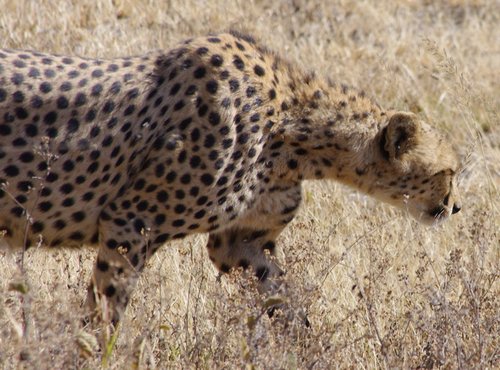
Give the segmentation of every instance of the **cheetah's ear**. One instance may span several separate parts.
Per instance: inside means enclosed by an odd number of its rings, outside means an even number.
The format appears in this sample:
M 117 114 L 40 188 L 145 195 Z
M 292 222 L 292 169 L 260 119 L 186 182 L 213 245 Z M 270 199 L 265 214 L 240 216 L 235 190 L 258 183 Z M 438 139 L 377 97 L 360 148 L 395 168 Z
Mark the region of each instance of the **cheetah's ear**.
M 381 139 L 381 145 L 384 156 L 388 159 L 400 159 L 402 155 L 403 155 L 413 148 L 417 142 L 417 133 L 419 122 L 414 114 L 399 112 L 392 115 L 386 128 L 384 128 L 384 132 Z

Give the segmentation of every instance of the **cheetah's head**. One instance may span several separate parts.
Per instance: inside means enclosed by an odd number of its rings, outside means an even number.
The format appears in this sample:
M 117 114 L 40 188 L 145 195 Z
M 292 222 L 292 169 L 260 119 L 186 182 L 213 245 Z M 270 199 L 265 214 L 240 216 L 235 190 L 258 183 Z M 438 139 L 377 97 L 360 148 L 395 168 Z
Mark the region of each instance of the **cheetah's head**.
M 377 149 L 380 160 L 377 177 L 373 186 L 374 195 L 400 208 L 408 210 L 417 220 L 427 224 L 434 224 L 444 220 L 461 209 L 456 184 L 456 176 L 459 168 L 457 156 L 451 146 L 443 136 L 436 130 L 410 113 L 395 113 L 390 116 L 389 122 L 377 136 Z

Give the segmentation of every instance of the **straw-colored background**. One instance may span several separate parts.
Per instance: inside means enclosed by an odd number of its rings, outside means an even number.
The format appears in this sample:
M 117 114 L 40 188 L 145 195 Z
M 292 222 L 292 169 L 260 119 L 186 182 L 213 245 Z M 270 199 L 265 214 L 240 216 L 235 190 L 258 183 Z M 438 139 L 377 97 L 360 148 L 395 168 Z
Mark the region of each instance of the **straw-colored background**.
M 500 154 L 499 102 L 500 92 L 500 3 L 496 0 L 391 1 L 241 0 L 127 0 L 0 0 L 0 47 L 36 49 L 54 53 L 106 57 L 140 54 L 152 49 L 167 49 L 184 38 L 235 27 L 252 33 L 288 59 L 366 91 L 383 106 L 412 111 L 444 130 L 466 163 L 460 182 L 464 210 L 438 229 L 424 227 L 395 210 L 334 183 L 306 183 L 303 209 L 281 238 L 289 283 L 296 288 L 289 298 L 292 309 L 305 308 L 313 327 L 304 331 L 294 322 L 287 327 L 279 323 L 271 325 L 253 288 L 237 276 L 218 278 L 204 250 L 205 236 L 197 236 L 164 247 L 153 258 L 134 294 L 114 349 L 107 355 L 84 351 L 92 342 L 93 331 L 81 332 L 79 325 L 84 297 L 96 251 L 89 249 L 56 251 L 32 250 L 25 257 L 26 274 L 20 274 L 20 255 L 0 253 L 0 368 L 98 368 L 104 358 L 108 368 L 252 368 L 415 368 L 494 368 L 500 366 L 499 336 Z M 30 322 L 29 334 L 23 336 L 23 323 Z M 30 285 L 26 293 L 18 283 L 25 281 Z

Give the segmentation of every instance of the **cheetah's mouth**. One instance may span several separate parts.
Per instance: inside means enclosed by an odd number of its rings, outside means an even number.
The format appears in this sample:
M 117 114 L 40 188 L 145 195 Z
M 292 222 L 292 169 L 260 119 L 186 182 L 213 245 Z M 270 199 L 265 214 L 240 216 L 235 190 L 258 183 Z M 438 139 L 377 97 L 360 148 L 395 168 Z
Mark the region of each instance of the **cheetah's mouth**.
M 441 206 L 439 206 L 432 209 L 428 212 L 430 216 L 438 220 L 444 217 L 444 218 L 447 217 L 446 211 L 445 207 Z
M 445 221 L 450 216 L 450 212 L 449 211 L 446 207 L 442 206 L 438 206 L 438 207 L 433 208 L 426 212 L 423 216 L 425 216 L 426 217 L 422 217 L 424 222 L 435 225 L 439 224 Z
M 442 223 L 450 217 L 450 212 L 447 208 L 442 206 L 438 206 L 429 210 L 420 209 L 410 210 L 410 214 L 416 219 L 420 222 L 427 225 L 437 225 Z

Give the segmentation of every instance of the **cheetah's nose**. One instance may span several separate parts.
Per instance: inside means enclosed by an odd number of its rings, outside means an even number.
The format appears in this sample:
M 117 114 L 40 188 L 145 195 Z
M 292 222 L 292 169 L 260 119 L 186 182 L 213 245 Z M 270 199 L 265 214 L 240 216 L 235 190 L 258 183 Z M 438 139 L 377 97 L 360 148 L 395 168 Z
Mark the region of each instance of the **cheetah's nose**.
M 452 210 L 452 214 L 454 214 L 458 213 L 461 209 L 461 205 L 458 203 L 454 203 Z

